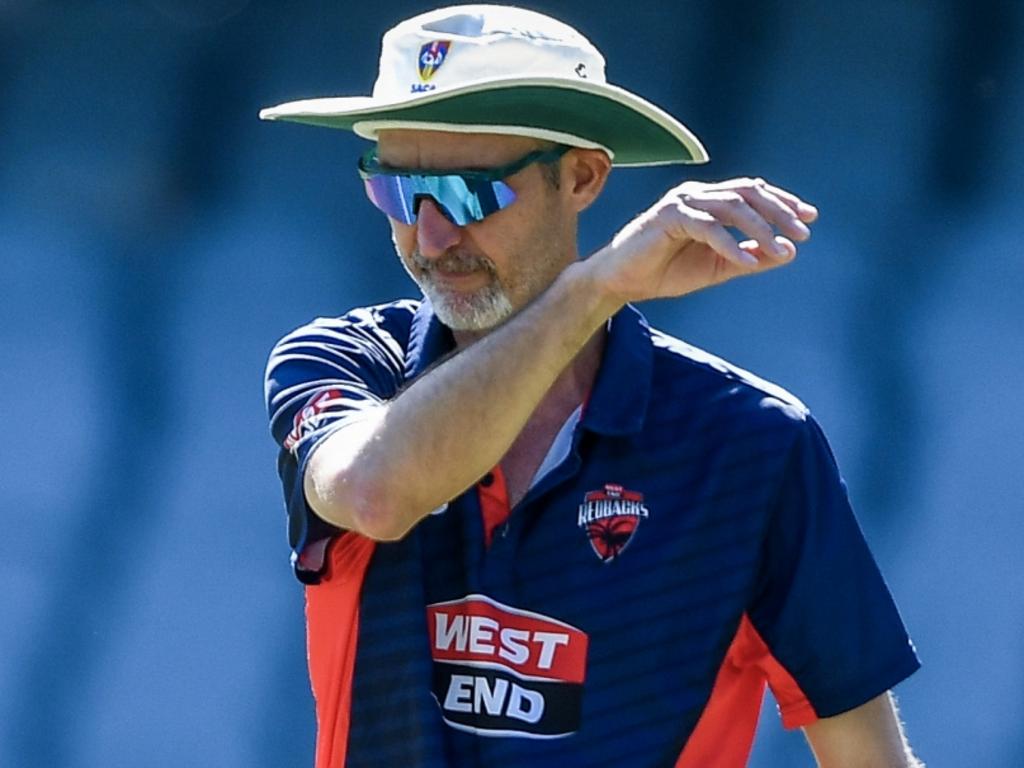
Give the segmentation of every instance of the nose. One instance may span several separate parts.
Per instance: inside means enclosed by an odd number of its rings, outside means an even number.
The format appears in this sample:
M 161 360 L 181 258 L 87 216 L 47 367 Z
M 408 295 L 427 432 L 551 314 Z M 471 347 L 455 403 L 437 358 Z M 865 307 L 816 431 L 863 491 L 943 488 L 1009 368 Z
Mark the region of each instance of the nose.
M 450 221 L 441 211 L 435 202 L 430 199 L 423 199 L 420 204 L 417 215 L 417 230 L 416 235 L 419 252 L 426 257 L 434 257 L 439 256 L 458 243 L 462 237 L 462 231 L 460 227 Z

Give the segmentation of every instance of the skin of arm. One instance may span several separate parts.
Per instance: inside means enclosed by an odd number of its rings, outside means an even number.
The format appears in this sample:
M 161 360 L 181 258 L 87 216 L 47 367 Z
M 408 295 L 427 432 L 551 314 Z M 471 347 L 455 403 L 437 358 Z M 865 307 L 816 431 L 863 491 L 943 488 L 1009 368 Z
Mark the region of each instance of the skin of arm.
M 568 267 L 540 297 L 502 326 L 417 379 L 408 389 L 355 424 L 332 435 L 314 454 L 306 474 L 306 495 L 315 511 L 329 521 L 379 540 L 399 539 L 422 517 L 475 482 L 501 459 L 553 382 L 598 328 L 617 308 L 616 303 L 596 289 L 582 263 Z M 558 332 L 537 334 L 536 327 L 558 327 Z M 498 392 L 502 393 L 502 408 L 492 408 Z M 567 305 L 576 310 L 566 315 Z
M 807 239 L 806 223 L 816 219 L 817 211 L 791 194 L 758 180 L 744 179 L 709 185 L 686 183 L 675 188 L 628 225 L 608 245 L 584 261 L 571 261 L 549 286 L 503 324 L 420 377 L 395 398 L 330 436 L 312 453 L 302 482 L 311 509 L 328 522 L 378 540 L 397 540 L 434 509 L 463 492 L 499 462 L 555 380 L 606 321 L 628 301 L 681 295 L 742 275 L 763 271 L 791 261 L 797 249 L 790 238 L 774 236 L 774 228 L 796 240 Z M 563 160 L 563 196 L 580 210 L 598 194 L 609 169 L 605 154 L 587 150 L 570 152 Z M 736 227 L 754 239 L 738 243 L 725 227 Z M 576 181 L 566 184 L 566 165 L 574 169 Z
M 887 692 L 854 709 L 836 716 L 821 719 L 803 729 L 820 768 L 924 768 L 924 764 L 915 758 L 903 732 L 892 694 Z

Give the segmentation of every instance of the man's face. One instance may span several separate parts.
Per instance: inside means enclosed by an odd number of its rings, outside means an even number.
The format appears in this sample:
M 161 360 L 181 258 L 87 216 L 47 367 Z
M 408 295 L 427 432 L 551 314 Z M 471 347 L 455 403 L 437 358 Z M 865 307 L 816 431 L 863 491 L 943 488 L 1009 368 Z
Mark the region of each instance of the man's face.
M 502 322 L 544 290 L 575 257 L 575 220 L 558 191 L 535 163 L 504 180 L 517 195 L 514 203 L 482 220 L 460 227 L 450 222 L 431 200 L 421 202 L 416 223 L 407 225 L 390 218 L 395 246 L 405 268 L 427 296 L 440 320 L 455 331 L 484 331 Z M 498 167 L 509 164 L 542 146 L 540 141 L 523 137 L 410 130 L 386 130 L 379 134 L 378 155 L 382 164 L 394 167 L 436 170 Z

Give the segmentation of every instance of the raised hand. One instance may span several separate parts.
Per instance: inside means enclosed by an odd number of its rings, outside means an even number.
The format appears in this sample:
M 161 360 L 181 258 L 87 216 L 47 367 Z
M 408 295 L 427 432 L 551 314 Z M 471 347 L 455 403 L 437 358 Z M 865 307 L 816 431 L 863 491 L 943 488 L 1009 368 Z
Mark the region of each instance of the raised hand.
M 686 182 L 672 189 L 646 211 L 637 216 L 614 237 L 611 243 L 589 259 L 597 277 L 610 292 L 626 302 L 662 297 L 679 296 L 744 275 L 756 273 L 788 263 L 796 254 L 796 242 L 806 241 L 811 234 L 807 226 L 817 218 L 817 209 L 790 192 L 759 179 L 741 178 L 715 183 Z M 729 229 L 737 230 L 749 239 L 737 239 Z

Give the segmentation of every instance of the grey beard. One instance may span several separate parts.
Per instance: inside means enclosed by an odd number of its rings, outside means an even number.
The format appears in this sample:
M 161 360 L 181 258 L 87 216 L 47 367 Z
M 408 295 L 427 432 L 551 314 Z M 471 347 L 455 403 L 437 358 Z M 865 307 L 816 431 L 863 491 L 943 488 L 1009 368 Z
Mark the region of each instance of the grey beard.
M 437 317 L 452 330 L 463 331 L 478 331 L 493 328 L 508 318 L 513 312 L 512 304 L 498 281 L 494 267 L 488 260 L 479 257 L 454 254 L 447 255 L 438 261 L 426 260 L 417 252 L 413 252 L 411 259 L 413 266 L 419 270 L 419 276 L 410 273 L 430 302 Z M 468 272 L 482 269 L 488 273 L 492 279 L 490 283 L 472 294 L 449 294 L 438 288 L 432 280 L 432 273 L 436 267 L 443 267 L 445 271 Z
M 444 324 L 453 330 L 460 331 L 479 331 L 493 328 L 509 317 L 514 312 L 511 303 L 502 289 L 496 284 L 488 285 L 471 295 L 454 297 L 437 290 L 431 283 L 425 281 L 419 285 L 430 301 L 435 313 Z

